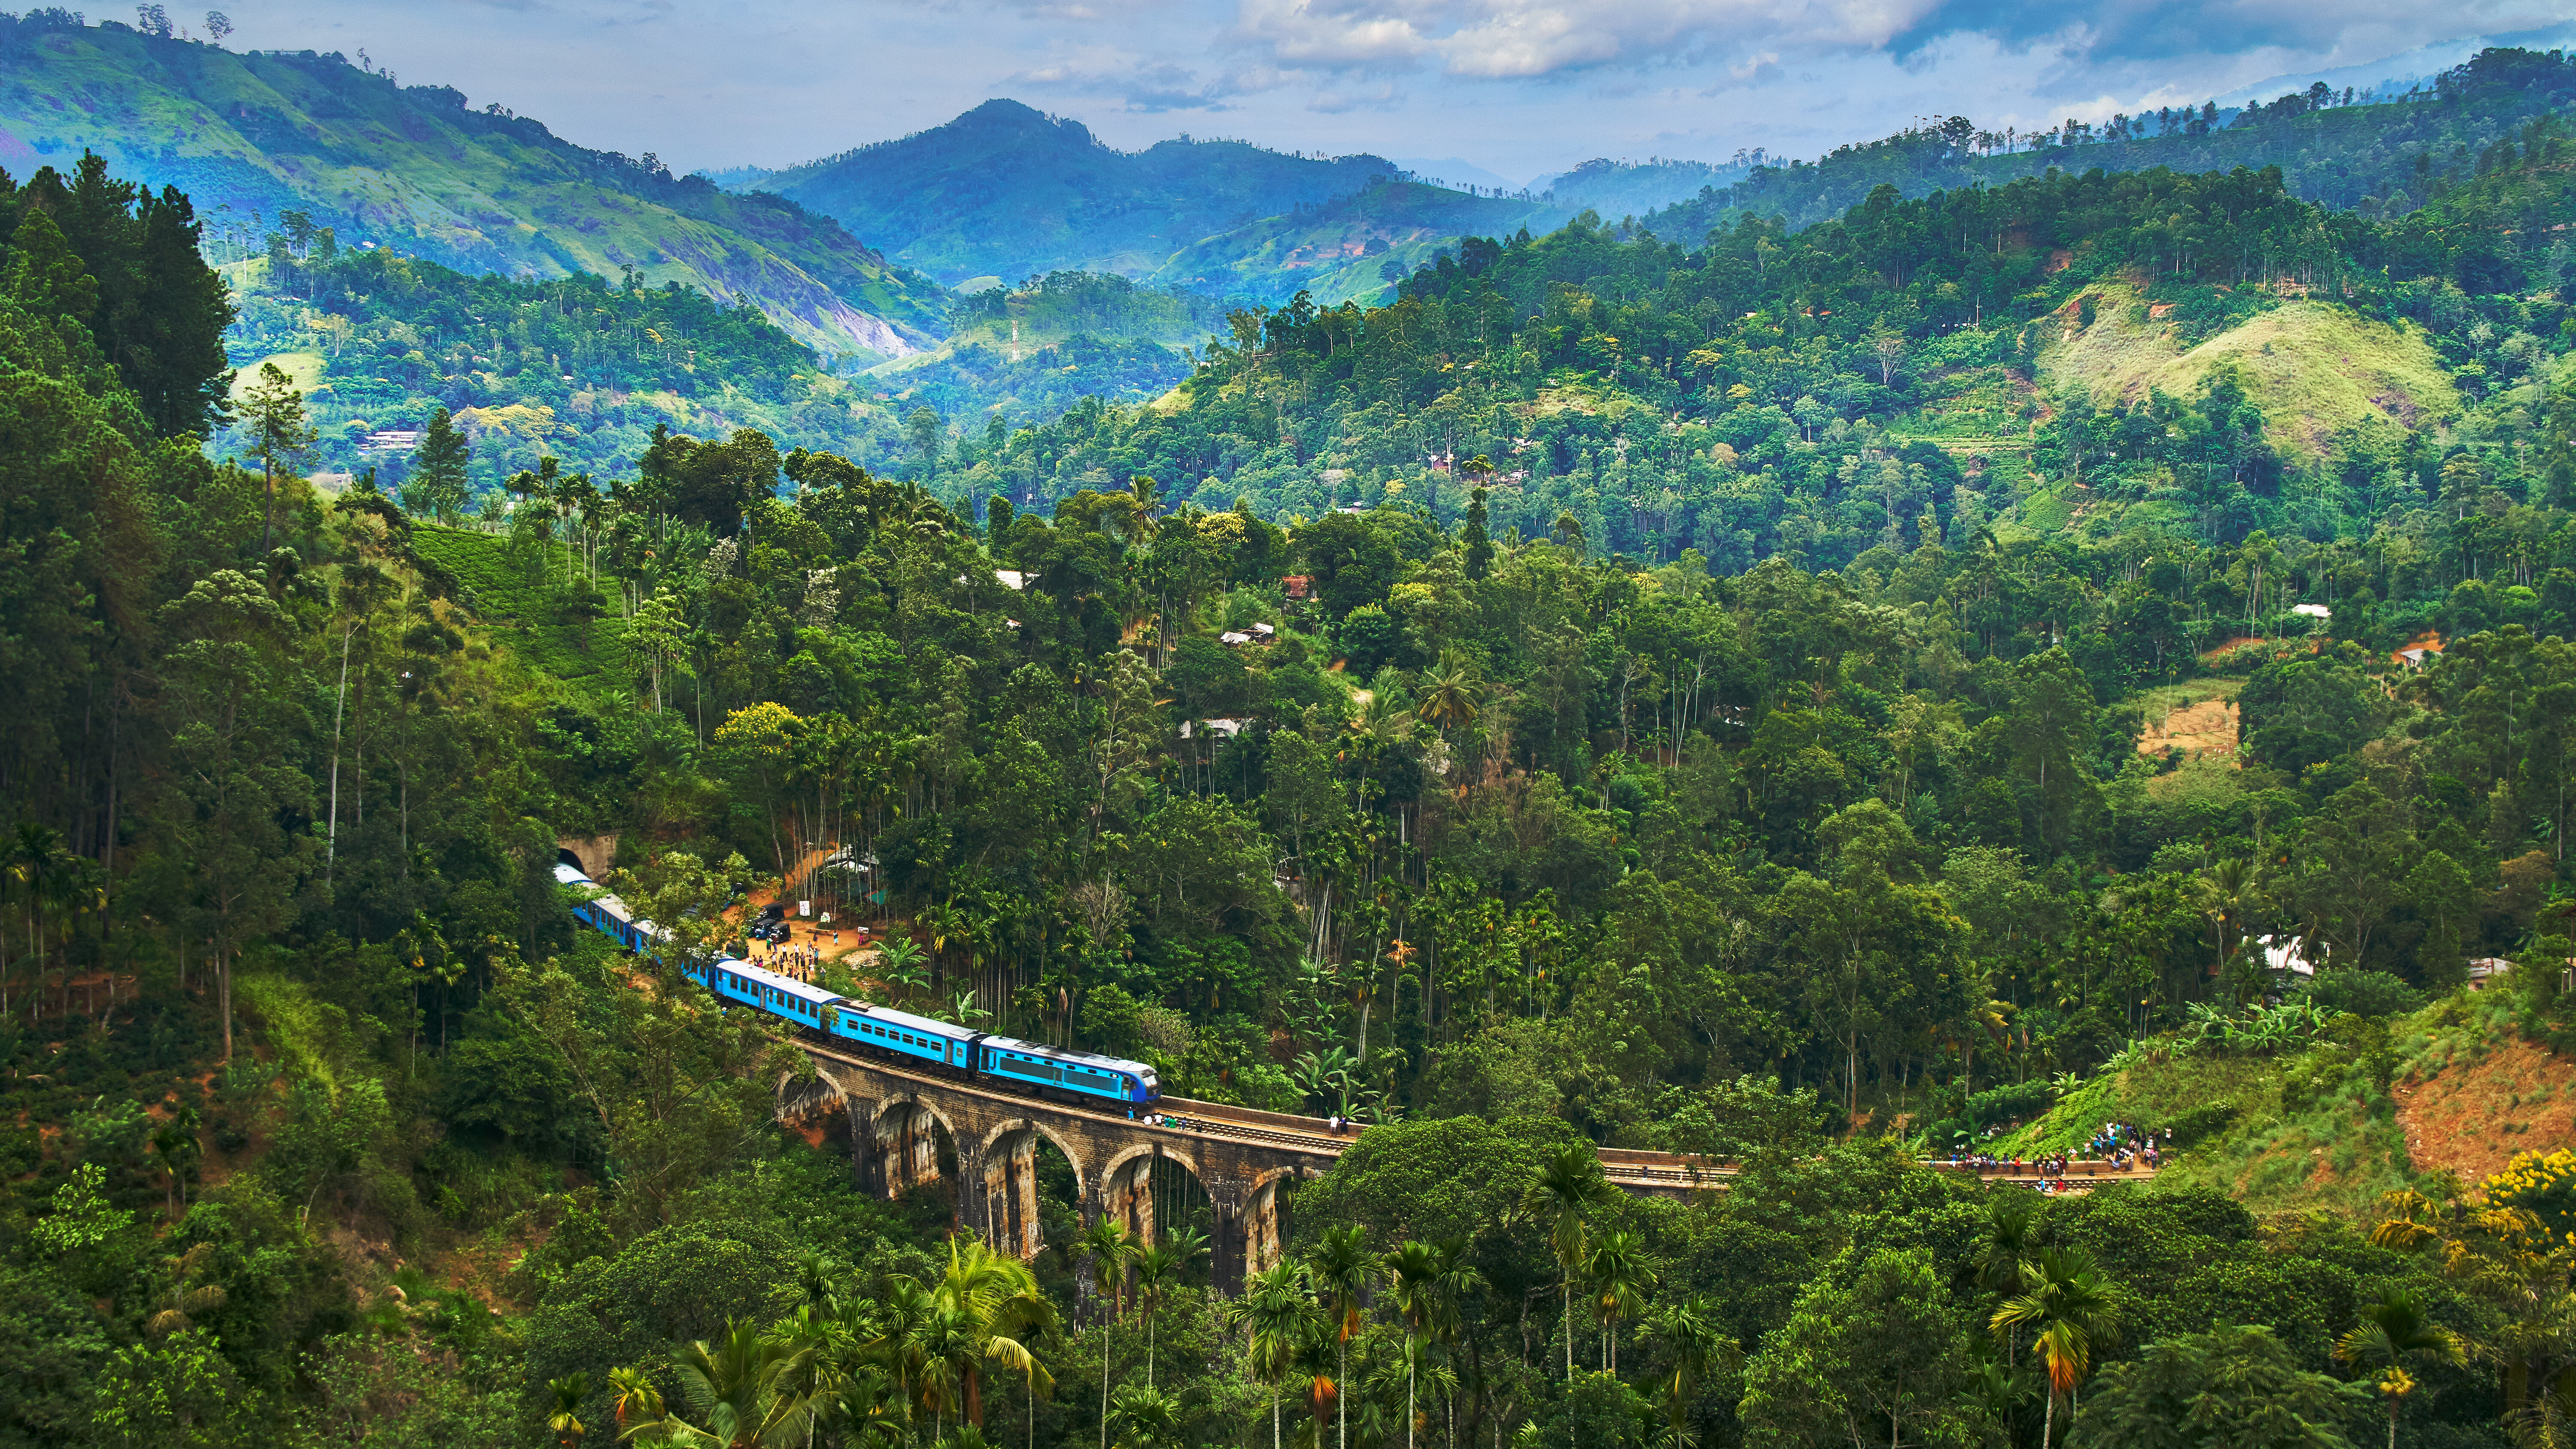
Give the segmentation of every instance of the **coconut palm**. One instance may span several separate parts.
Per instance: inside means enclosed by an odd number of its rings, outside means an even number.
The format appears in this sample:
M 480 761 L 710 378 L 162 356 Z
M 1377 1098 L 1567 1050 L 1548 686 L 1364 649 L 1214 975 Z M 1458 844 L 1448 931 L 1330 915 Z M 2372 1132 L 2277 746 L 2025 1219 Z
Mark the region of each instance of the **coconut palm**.
M 1312 1335 L 1320 1321 L 1302 1264 L 1284 1261 L 1267 1270 L 1248 1276 L 1245 1294 L 1227 1307 L 1228 1322 L 1247 1331 L 1247 1364 L 1254 1376 L 1271 1389 L 1274 1449 L 1282 1449 L 1280 1387 L 1295 1365 L 1299 1345 Z
M 1424 681 L 1416 713 L 1420 719 L 1444 731 L 1474 723 L 1480 712 L 1479 691 L 1472 673 L 1462 661 L 1451 658 L 1444 661 L 1440 672 Z
M 2395 1449 L 2397 1421 L 2404 1398 L 2416 1387 L 2406 1363 L 2459 1365 L 2466 1361 L 2468 1347 L 2459 1334 L 2429 1321 L 2417 1294 L 2392 1287 L 2375 1302 L 2360 1306 L 2360 1322 L 2337 1341 L 2333 1352 L 2338 1361 L 2379 1369 L 2378 1387 L 2387 1407 L 2389 1449 Z
M 1594 1313 L 1602 1328 L 1604 1370 L 1617 1373 L 1615 1326 L 1618 1320 L 1636 1315 L 1658 1278 L 1645 1259 L 1642 1241 L 1636 1233 L 1616 1229 L 1601 1236 L 1587 1257 L 1586 1274 L 1594 1288 Z
M 2035 1328 L 2035 1347 L 2047 1372 L 2050 1390 L 2043 1426 L 2042 1449 L 2050 1446 L 2056 1400 L 2065 1394 L 2073 1411 L 2075 1390 L 2089 1370 L 2094 1351 L 2117 1343 L 2122 1295 L 2086 1251 L 2073 1248 L 2041 1248 L 2034 1251 L 2025 1270 L 2025 1291 L 2002 1304 L 1992 1317 L 1991 1327 L 2000 1334 L 2026 1325 Z
M 1371 1264 L 1363 1230 L 1355 1224 L 1326 1229 L 1308 1261 L 1309 1273 L 1333 1324 L 1336 1353 L 1335 1391 L 1338 1445 L 1347 1449 L 1347 1402 L 1339 1387 L 1348 1380 L 1348 1345 L 1360 1326 L 1362 1301 Z
M 1551 1250 L 1560 1268 L 1566 1336 L 1565 1369 L 1568 1382 L 1572 1381 L 1572 1289 L 1587 1254 L 1587 1210 L 1608 1200 L 1614 1192 L 1605 1179 L 1597 1155 L 1582 1143 L 1572 1143 L 1550 1156 L 1526 1190 L 1518 1212 L 1525 1219 L 1542 1223 L 1547 1229 Z
M 691 1419 L 667 1411 L 640 1418 L 624 1432 L 628 1440 L 679 1444 L 691 1449 L 776 1449 L 804 1443 L 815 1404 L 812 1394 L 795 1389 L 811 1350 L 765 1335 L 749 1324 L 733 1322 L 719 1342 L 695 1341 L 674 1351 L 674 1362 Z
M 1036 1386 L 1048 1378 L 1029 1345 L 1056 1328 L 1055 1310 L 1040 1290 L 1030 1269 L 1016 1258 L 997 1252 L 976 1238 L 951 1235 L 947 1263 L 934 1291 L 943 1303 L 961 1316 L 966 1335 L 962 1355 L 952 1360 L 952 1371 L 962 1384 L 964 1417 L 979 1430 L 983 1422 L 981 1372 L 988 1363 L 1025 1377 L 1032 1400 Z

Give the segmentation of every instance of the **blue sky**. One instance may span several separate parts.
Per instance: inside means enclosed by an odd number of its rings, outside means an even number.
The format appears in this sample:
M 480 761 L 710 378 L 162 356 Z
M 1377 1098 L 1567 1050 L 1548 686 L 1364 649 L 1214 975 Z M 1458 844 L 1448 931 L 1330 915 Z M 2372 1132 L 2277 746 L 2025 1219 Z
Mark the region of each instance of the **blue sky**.
M 2576 0 L 2177 0 L 1227 0 L 773 0 L 758 6 L 665 0 L 232 0 L 233 46 L 360 51 L 407 82 L 454 84 L 478 106 L 496 100 L 585 145 L 657 155 L 678 169 L 792 162 L 935 125 L 994 95 L 1080 118 L 1110 143 L 1133 148 L 1179 133 L 1243 138 L 1285 150 L 1461 158 L 1517 182 L 1595 157 L 1724 159 L 1743 146 L 1798 156 L 1898 129 L 1914 117 L 1963 113 L 1988 128 L 2041 126 L 2206 99 L 2271 76 L 2353 64 L 2457 36 L 2524 30 L 2576 19 Z

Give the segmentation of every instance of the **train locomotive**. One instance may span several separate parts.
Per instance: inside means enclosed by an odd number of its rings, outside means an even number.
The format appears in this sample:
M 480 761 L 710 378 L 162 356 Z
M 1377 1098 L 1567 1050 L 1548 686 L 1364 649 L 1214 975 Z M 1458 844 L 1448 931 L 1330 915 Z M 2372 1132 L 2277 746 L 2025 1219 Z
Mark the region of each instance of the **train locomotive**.
M 770 1014 L 811 1035 L 865 1053 L 973 1079 L 982 1085 L 1039 1097 L 1070 1097 L 1090 1103 L 1114 1103 L 1133 1111 L 1160 1100 L 1158 1075 L 1150 1065 L 1000 1036 L 845 997 L 735 957 L 720 956 L 711 961 L 683 964 L 682 971 L 722 1001 Z M 574 918 L 632 951 L 657 958 L 665 932 L 634 914 L 618 897 L 602 892 L 574 904 Z M 559 884 L 589 892 L 602 889 L 571 864 L 558 864 L 554 873 Z

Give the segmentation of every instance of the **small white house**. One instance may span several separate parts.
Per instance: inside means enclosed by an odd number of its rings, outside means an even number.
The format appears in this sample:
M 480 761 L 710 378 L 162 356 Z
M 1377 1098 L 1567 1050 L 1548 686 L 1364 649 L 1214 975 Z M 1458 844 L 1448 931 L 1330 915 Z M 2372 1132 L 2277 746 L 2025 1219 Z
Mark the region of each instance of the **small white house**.
M 2323 620 L 2331 618 L 2331 609 L 2326 605 L 2302 603 L 2292 606 L 2291 614 Z

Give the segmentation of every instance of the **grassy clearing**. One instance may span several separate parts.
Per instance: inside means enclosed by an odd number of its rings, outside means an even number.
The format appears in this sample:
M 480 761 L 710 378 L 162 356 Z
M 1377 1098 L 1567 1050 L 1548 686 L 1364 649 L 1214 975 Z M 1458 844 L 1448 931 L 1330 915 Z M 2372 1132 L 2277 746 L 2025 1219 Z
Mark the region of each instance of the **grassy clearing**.
M 2161 724 L 2175 711 L 2213 700 L 2234 700 L 2242 691 L 2244 680 L 2234 678 L 2199 678 L 2179 683 L 2155 686 L 2130 694 L 2129 700 L 2138 705 L 2149 721 Z
M 2433 1171 L 2450 1170 L 2472 1184 L 2522 1150 L 2548 1151 L 2576 1143 L 2576 1127 L 2557 1106 L 2576 1090 L 2576 1065 L 2520 1038 L 2512 1027 L 2515 1004 L 2505 993 L 2460 993 L 2389 1024 L 2395 1063 L 2389 1091 L 2383 1093 L 2362 1050 L 2330 1038 L 2301 1051 L 2268 1056 L 2173 1052 L 2169 1043 L 2151 1044 L 2134 1065 L 2087 1080 L 2038 1118 L 1996 1139 L 1987 1150 L 2024 1156 L 2082 1147 L 2105 1122 L 2180 1128 L 2187 1137 L 2154 1182 L 2158 1190 L 2206 1184 L 2223 1189 L 2258 1213 L 2319 1208 L 2364 1215 L 2384 1192 L 2417 1184 Z
M 547 550 L 540 575 L 537 554 L 514 550 L 503 536 L 423 524 L 415 529 L 414 542 L 419 551 L 454 574 L 467 591 L 467 602 L 481 623 L 504 636 L 530 668 L 591 694 L 612 693 L 626 688 L 626 669 L 621 642 L 625 620 L 611 616 L 590 622 L 587 632 L 560 612 L 560 587 L 573 555 L 561 544 Z
M 2462 401 L 2420 330 L 2377 323 L 2332 304 L 2290 299 L 2187 350 L 2180 346 L 2174 321 L 2150 318 L 2143 298 L 2132 287 L 2107 282 L 2071 302 L 2051 319 L 2062 331 L 2041 353 L 2042 370 L 2050 379 L 2088 378 L 2097 402 L 2132 401 L 2156 389 L 2178 397 L 2192 396 L 2221 367 L 2235 367 L 2268 420 L 2267 431 L 2276 445 L 2314 459 L 2347 432 L 2458 414 Z M 2089 327 L 2079 326 L 2082 302 L 2091 299 L 2095 318 Z
M 1891 421 L 1889 435 L 1900 444 L 1928 440 L 1961 460 L 1983 459 L 1986 477 L 2014 485 L 2029 476 L 2030 423 L 2023 413 L 2030 401 L 2029 389 L 2001 364 L 1957 369 L 1926 381 L 1926 401 L 1918 408 Z

